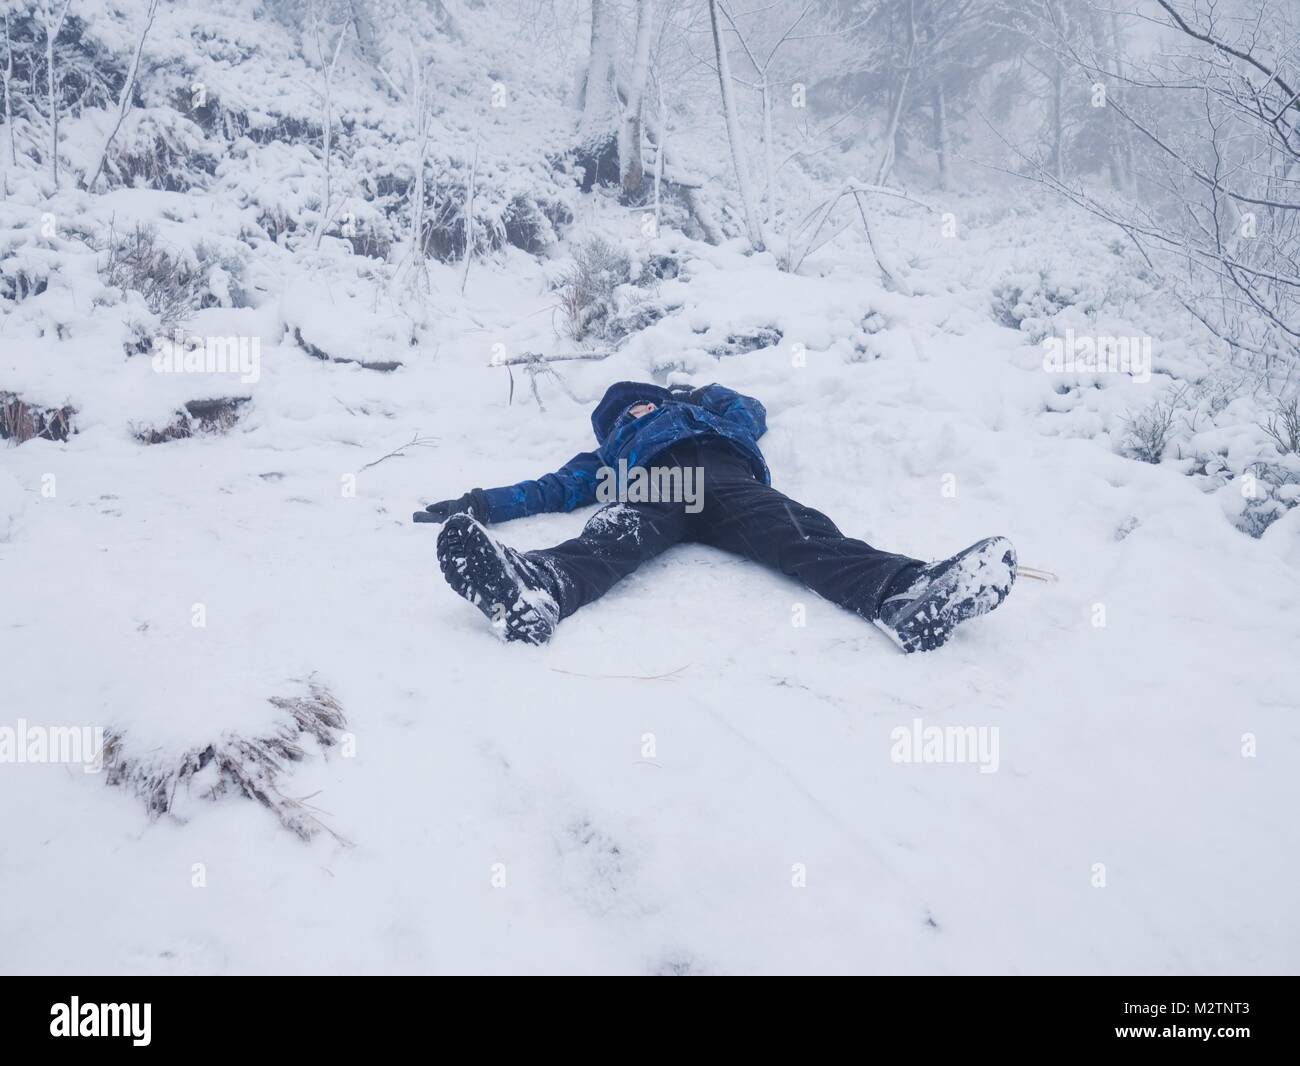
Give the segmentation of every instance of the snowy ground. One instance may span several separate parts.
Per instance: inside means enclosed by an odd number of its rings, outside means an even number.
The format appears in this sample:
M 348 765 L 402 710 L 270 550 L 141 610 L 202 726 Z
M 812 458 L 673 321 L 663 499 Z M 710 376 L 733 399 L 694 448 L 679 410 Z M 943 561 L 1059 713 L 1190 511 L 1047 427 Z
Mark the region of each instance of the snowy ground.
M 847 242 L 791 278 L 760 257 L 678 241 L 694 262 L 660 293 L 684 305 L 607 361 L 564 369 L 577 404 L 543 378 L 544 414 L 489 363 L 494 348 L 558 350 L 541 266 L 521 253 L 474 271 L 462 302 L 455 270 L 435 268 L 436 344 L 410 349 L 393 375 L 309 359 L 283 332 L 298 322 L 337 338 L 376 308 L 340 282 L 347 270 L 327 258 L 257 310 L 201 312 L 193 332 L 259 331 L 264 363 L 249 412 L 231 434 L 146 447 L 94 411 L 67 445 L 35 440 L 3 452 L 0 635 L 7 667 L 4 720 L 124 727 L 136 751 L 170 752 L 271 721 L 267 700 L 313 674 L 344 706 L 356 756 L 314 754 L 288 780 L 334 831 L 301 844 L 267 810 L 243 799 L 178 804 L 184 818 L 149 820 L 138 799 L 72 767 L 6 764 L 0 777 L 6 844 L 0 851 L 0 971 L 25 972 L 1124 973 L 1295 972 L 1300 957 L 1296 684 L 1297 510 L 1254 541 L 1231 526 L 1220 500 L 1170 469 L 1133 462 L 1045 415 L 1060 383 L 1041 369 L 1041 349 L 993 321 L 987 305 L 1005 227 L 942 248 L 915 219 L 894 222 L 895 245 L 910 248 L 915 297 L 883 292 L 860 249 Z M 704 547 L 677 548 L 568 622 L 547 649 L 502 645 L 436 574 L 433 527 L 409 524 L 419 503 L 547 472 L 590 444 L 589 409 L 608 384 L 677 359 L 695 382 L 719 381 L 765 401 L 771 430 L 763 442 L 778 487 L 880 547 L 936 559 L 991 533 L 1012 537 L 1023 563 L 1059 574 L 1057 584 L 1022 580 L 999 613 L 965 627 L 942 653 L 904 658 L 874 629 L 778 577 Z M 997 728 L 998 767 L 892 762 L 893 729 L 927 725 Z M 495 532 L 527 549 L 572 536 L 588 513 L 525 519 Z M 779 346 L 717 361 L 700 350 L 732 331 L 772 323 L 785 331 Z M 143 361 L 112 406 L 169 409 L 173 387 Z M 361 470 L 419 432 L 437 441 Z M 1106 381 L 1106 396 L 1142 402 L 1141 384 Z M 884 325 L 855 353 L 859 322 L 874 310 Z

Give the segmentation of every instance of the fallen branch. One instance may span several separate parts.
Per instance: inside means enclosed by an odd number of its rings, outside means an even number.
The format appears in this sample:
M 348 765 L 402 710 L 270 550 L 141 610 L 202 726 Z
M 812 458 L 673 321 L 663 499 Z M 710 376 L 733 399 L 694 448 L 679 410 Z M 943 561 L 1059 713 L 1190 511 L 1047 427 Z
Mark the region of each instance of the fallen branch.
M 493 359 L 489 365 L 494 366 L 504 366 L 507 370 L 510 385 L 508 399 L 508 406 L 513 404 L 514 389 L 513 366 L 522 366 L 529 374 L 532 394 L 542 412 L 546 411 L 537 384 L 537 376 L 540 372 L 553 376 L 568 396 L 576 402 L 577 398 L 569 388 L 563 378 L 548 364 L 556 362 L 573 361 L 600 361 L 613 354 L 612 350 L 545 355 L 534 352 L 525 352 L 520 355 L 502 359 Z
M 867 213 L 861 199 L 861 195 L 855 191 L 852 195 L 857 206 L 863 223 L 866 240 L 888 287 L 907 296 L 914 295 L 911 287 L 889 263 L 880 251 Z
M 405 449 L 412 446 L 431 447 L 437 442 L 438 438 L 432 437 L 421 437 L 418 430 L 411 440 L 376 460 L 362 466 L 359 470 L 366 470 L 392 457 L 403 457 Z
M 518 356 L 493 360 L 490 365 L 495 366 L 514 366 L 566 361 L 597 361 L 607 358 L 614 353 L 611 349 L 607 351 L 597 351 L 544 355 L 536 352 L 525 352 Z

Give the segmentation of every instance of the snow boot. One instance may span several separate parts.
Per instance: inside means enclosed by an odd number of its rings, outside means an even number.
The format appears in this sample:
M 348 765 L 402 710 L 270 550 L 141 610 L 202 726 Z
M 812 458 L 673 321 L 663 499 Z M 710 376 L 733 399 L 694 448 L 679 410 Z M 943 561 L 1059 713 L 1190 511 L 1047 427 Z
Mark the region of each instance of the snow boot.
M 560 610 L 543 569 L 523 554 L 494 540 L 479 522 L 466 513 L 457 513 L 448 518 L 437 540 L 437 556 L 444 577 L 452 589 L 482 612 L 502 639 L 540 645 L 549 641 L 559 620 Z
M 874 622 L 906 653 L 934 650 L 947 642 L 957 624 L 995 609 L 1008 595 L 1016 577 L 1017 559 L 1014 547 L 1006 538 L 994 537 L 980 541 L 950 558 L 920 567 L 904 576 L 905 588 L 884 597 Z

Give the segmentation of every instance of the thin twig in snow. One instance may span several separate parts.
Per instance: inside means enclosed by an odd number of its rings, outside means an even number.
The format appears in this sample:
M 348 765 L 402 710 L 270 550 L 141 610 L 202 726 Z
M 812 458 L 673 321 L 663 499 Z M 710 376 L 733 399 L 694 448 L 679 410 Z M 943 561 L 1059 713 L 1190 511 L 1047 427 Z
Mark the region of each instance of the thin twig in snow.
M 571 676 L 587 679 L 607 680 L 612 679 L 639 680 L 651 681 L 662 680 L 674 680 L 692 664 L 688 663 L 674 670 L 662 674 L 654 675 L 599 674 L 589 674 L 557 668 L 550 668 L 555 672 Z
M 411 440 L 376 460 L 362 466 L 359 470 L 364 470 L 375 466 L 392 457 L 403 457 L 405 449 L 412 446 L 425 447 L 431 447 L 436 443 L 438 438 L 432 437 L 421 437 L 418 430 Z

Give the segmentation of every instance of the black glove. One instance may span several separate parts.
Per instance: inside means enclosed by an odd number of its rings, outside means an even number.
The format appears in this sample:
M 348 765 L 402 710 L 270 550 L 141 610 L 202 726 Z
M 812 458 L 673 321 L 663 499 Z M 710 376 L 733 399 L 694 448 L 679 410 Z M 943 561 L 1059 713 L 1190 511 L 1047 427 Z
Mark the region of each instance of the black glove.
M 466 513 L 480 522 L 486 523 L 488 510 L 485 491 L 480 488 L 476 488 L 456 499 L 440 501 L 429 505 L 422 511 L 414 512 L 413 521 L 417 523 L 443 523 L 454 514 Z

